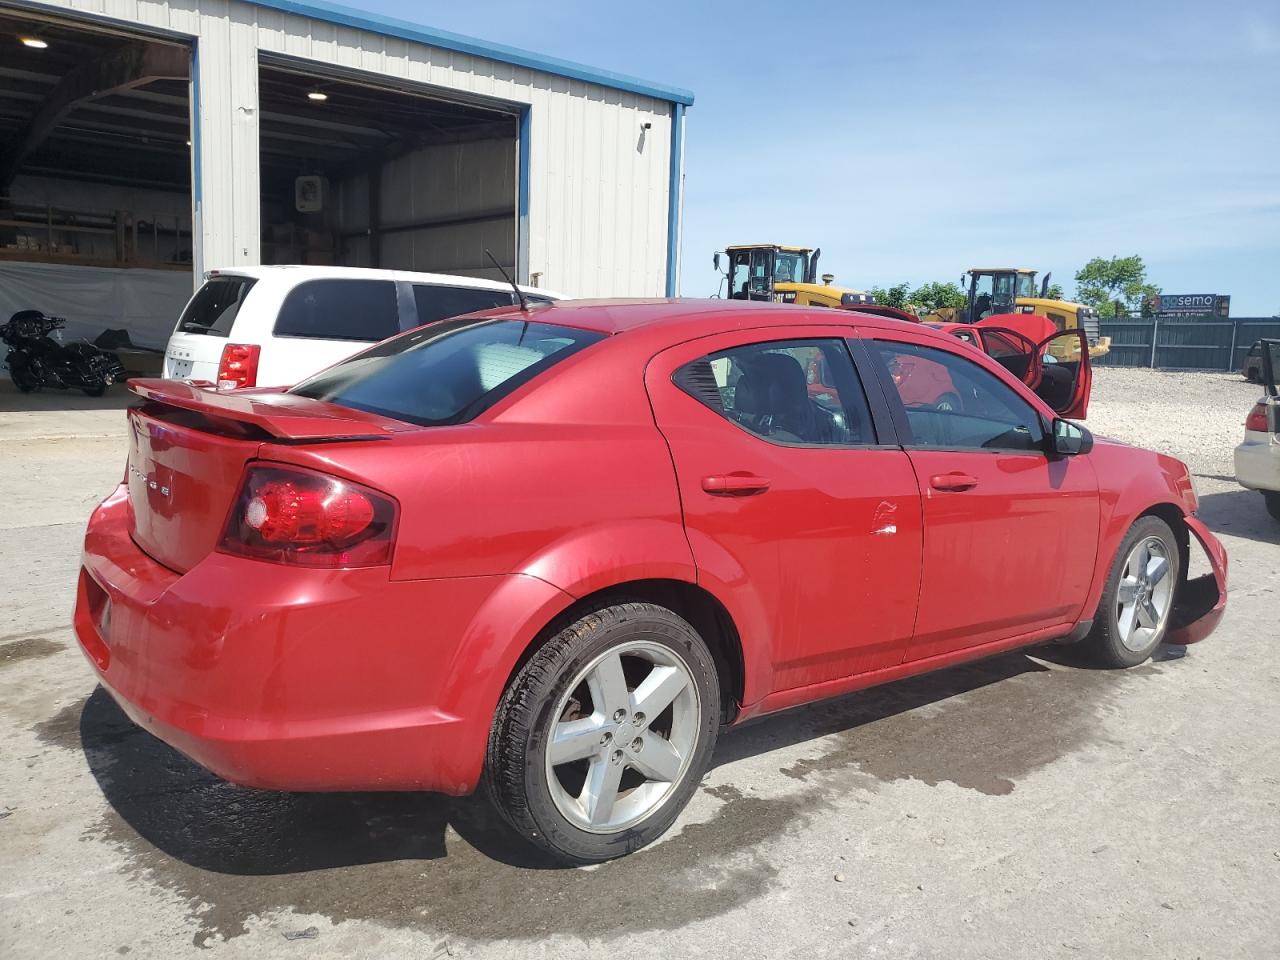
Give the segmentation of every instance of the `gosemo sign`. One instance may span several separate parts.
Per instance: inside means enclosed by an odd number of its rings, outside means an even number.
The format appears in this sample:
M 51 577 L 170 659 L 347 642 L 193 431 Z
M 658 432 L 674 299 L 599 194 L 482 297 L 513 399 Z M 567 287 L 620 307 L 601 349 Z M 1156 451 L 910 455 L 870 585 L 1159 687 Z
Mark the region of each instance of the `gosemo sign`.
M 1224 317 L 1229 315 L 1230 296 L 1211 294 L 1160 294 L 1153 298 L 1153 307 L 1156 313 L 1175 314 L 1192 314 L 1203 315 L 1208 314 Z

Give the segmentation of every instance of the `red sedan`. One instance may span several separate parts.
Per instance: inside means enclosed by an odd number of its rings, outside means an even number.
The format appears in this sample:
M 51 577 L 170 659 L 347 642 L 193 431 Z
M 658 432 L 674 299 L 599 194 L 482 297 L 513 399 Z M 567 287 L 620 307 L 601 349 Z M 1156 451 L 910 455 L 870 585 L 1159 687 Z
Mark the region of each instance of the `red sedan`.
M 952 337 L 890 318 L 744 302 L 576 302 L 441 321 L 387 340 L 289 390 L 223 391 L 175 381 L 135 380 L 126 481 L 95 510 L 87 530 L 75 617 L 77 636 L 102 683 L 136 722 L 225 779 L 278 790 L 431 790 L 464 795 L 482 784 L 515 829 L 566 862 L 600 861 L 637 849 L 665 832 L 698 786 L 724 724 L 1046 640 L 1080 641 L 1106 667 L 1138 665 L 1163 641 L 1190 643 L 1212 631 L 1226 604 L 1226 554 L 1199 520 L 1187 466 L 1167 456 L 1100 439 L 1063 418 L 1002 365 Z M 893 371 L 918 362 L 944 367 L 954 390 L 946 407 L 904 401 Z M 1202 544 L 1213 572 L 1187 583 L 1191 544 Z

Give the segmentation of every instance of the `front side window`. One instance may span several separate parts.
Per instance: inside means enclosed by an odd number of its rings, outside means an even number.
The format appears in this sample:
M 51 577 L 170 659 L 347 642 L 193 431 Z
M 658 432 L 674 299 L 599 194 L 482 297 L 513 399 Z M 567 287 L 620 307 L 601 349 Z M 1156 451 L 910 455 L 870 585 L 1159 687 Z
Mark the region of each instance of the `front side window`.
M 209 279 L 193 297 L 184 310 L 178 324 L 178 332 L 228 337 L 240 309 L 256 282 L 254 278 L 239 276 L 222 276 Z
M 335 278 L 307 281 L 299 284 L 287 294 L 273 328 L 276 336 L 376 342 L 399 333 L 399 319 L 395 283 L 389 280 L 360 280 Z
M 774 442 L 829 445 L 874 444 L 876 440 L 866 399 L 844 342 L 836 339 L 774 341 L 745 345 L 706 355 L 682 367 L 674 377 L 677 386 L 718 413 L 752 433 Z
M 503 397 L 557 363 L 601 339 L 603 334 L 531 321 L 478 318 L 442 321 L 385 341 L 330 368 L 293 388 L 291 393 L 424 426 L 455 424 L 469 421 Z
M 974 362 L 942 349 L 898 342 L 876 341 L 874 353 L 885 369 L 905 409 L 911 433 L 908 444 L 920 447 L 1014 451 L 1042 451 L 1044 433 L 1037 412 L 1003 381 Z
M 1017 274 L 1017 281 L 1016 296 L 1020 298 L 1034 298 L 1038 294 L 1035 285 L 1035 278 L 1033 274 Z
M 477 311 L 513 305 L 513 295 L 511 291 L 423 284 L 413 284 L 413 293 L 418 325 L 428 323 Z

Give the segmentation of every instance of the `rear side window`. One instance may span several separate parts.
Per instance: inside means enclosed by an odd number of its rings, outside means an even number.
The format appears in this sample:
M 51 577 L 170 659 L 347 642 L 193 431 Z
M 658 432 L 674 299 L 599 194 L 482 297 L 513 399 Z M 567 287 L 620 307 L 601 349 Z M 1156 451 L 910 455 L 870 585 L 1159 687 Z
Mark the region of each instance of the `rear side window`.
M 208 280 L 196 293 L 183 311 L 177 327 L 178 332 L 228 337 L 236 317 L 248 294 L 256 282 L 255 278 L 226 276 Z
M 740 346 L 705 356 L 681 368 L 673 378 L 677 386 L 732 422 L 761 437 L 777 442 L 811 445 L 856 445 L 876 443 L 870 412 L 862 387 L 843 340 L 769 341 Z
M 506 291 L 421 284 L 414 284 L 413 292 L 418 324 L 426 324 L 476 311 L 514 304 L 512 294 Z
M 387 280 L 356 280 L 335 278 L 302 282 L 287 295 L 275 323 L 274 332 L 276 336 L 376 342 L 399 333 L 399 320 L 395 283 Z
M 503 397 L 557 363 L 602 338 L 603 334 L 535 322 L 478 318 L 445 322 L 417 329 L 365 351 L 330 368 L 293 388 L 289 392 L 425 426 L 467 422 Z

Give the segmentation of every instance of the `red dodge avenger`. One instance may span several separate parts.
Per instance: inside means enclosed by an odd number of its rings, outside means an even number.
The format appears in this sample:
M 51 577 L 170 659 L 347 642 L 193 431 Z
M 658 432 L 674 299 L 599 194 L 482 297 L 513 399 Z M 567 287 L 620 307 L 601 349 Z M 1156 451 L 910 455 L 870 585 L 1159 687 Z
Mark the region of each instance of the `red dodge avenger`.
M 716 301 L 567 301 L 524 310 L 509 308 L 426 325 L 376 345 L 288 390 L 218 390 L 178 381 L 134 380 L 127 475 L 89 520 L 75 614 L 77 636 L 103 684 L 135 722 L 218 775 L 240 784 L 287 791 L 425 790 L 464 795 L 482 787 L 515 830 L 565 863 L 607 860 L 650 843 L 672 825 L 707 770 L 719 730 L 748 718 L 1047 640 L 1082 643 L 1103 667 L 1139 665 L 1161 642 L 1192 643 L 1212 631 L 1225 608 L 1227 556 L 1201 521 L 1188 467 L 1169 457 L 1103 439 L 1061 416 L 1087 400 L 1088 354 L 1047 402 L 1000 362 L 953 337 L 891 318 L 774 305 Z M 902 370 L 928 364 L 947 373 L 945 404 L 902 395 Z M 1203 547 L 1211 573 L 1187 581 L 1191 546 Z

